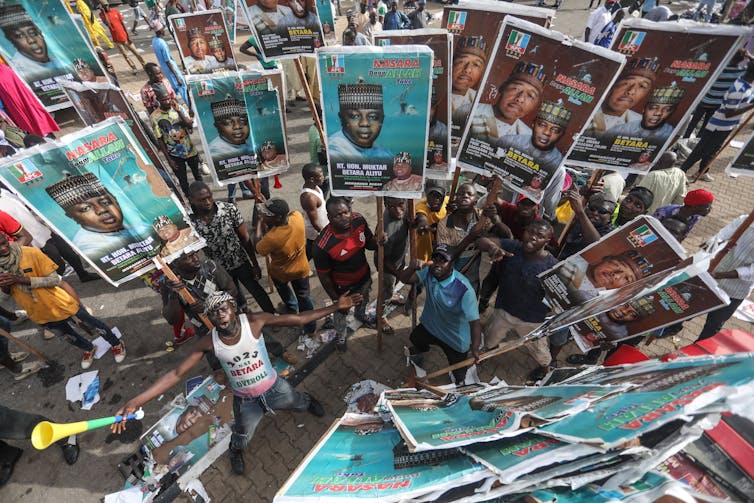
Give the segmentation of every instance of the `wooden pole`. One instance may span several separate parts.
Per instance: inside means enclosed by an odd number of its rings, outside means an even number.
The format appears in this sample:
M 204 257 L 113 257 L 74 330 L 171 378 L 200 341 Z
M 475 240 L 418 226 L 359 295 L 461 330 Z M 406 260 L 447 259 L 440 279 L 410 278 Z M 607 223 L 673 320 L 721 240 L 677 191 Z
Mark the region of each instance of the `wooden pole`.
M 715 256 L 710 263 L 709 272 L 713 272 L 720 262 L 732 249 L 743 234 L 754 222 L 754 210 L 752 210 L 747 217 L 736 230 L 728 242 Z
M 417 233 L 416 228 L 412 225 L 409 229 L 409 264 L 412 263 L 413 259 L 417 258 Z M 411 305 L 412 314 L 411 317 L 412 330 L 417 326 L 417 315 L 416 294 L 417 292 L 416 285 L 412 284 L 410 290 L 409 297 L 409 301 Z M 410 222 L 414 222 L 416 216 L 414 200 L 410 199 L 408 201 L 408 210 Z
M 497 348 L 480 355 L 478 360 L 479 364 L 483 361 L 511 351 L 523 346 L 531 340 L 534 339 L 521 339 L 511 342 L 505 343 Z M 434 372 L 420 378 L 417 377 L 417 385 L 419 381 L 426 381 L 445 374 L 454 370 L 468 366 L 474 363 L 475 359 L 472 357 Z
M 383 212 L 384 210 L 383 197 L 379 196 L 376 197 L 377 213 L 377 218 L 376 239 L 378 244 L 377 253 L 378 284 L 377 291 L 376 317 L 377 331 L 377 346 L 378 352 L 382 352 L 382 336 L 384 324 L 383 316 L 384 312 L 384 298 L 385 294 L 383 285 L 384 281 L 384 217 Z
M 41 360 L 46 363 L 50 363 L 53 361 L 44 354 L 27 343 L 12 335 L 6 331 L 0 328 L 0 334 L 21 347 Z
M 456 165 L 451 185 L 450 190 L 448 194 L 449 199 L 448 200 L 449 203 L 453 202 L 458 185 L 460 177 L 460 167 L 457 163 Z
M 699 171 L 691 183 L 694 183 L 698 181 L 700 177 L 704 176 L 709 170 L 714 162 L 727 147 L 735 138 L 739 133 L 754 117 L 754 113 L 750 113 L 743 123 L 738 126 L 733 133 L 729 135 L 726 141 L 723 145 L 717 152 L 704 169 Z
M 163 272 L 170 281 L 177 282 L 182 280 L 177 276 L 175 274 L 169 266 L 161 257 L 158 256 L 153 258 L 157 265 Z M 179 291 L 179 295 L 188 306 L 197 301 L 185 287 Z M 214 329 L 214 326 L 204 312 L 197 313 L 197 315 L 202 322 L 210 331 Z
M 316 111 L 315 103 L 309 87 L 307 78 L 299 57 L 294 60 L 295 65 L 304 91 L 307 102 L 313 117 L 314 123 L 320 137 L 322 144 L 325 145 L 326 141 L 321 120 Z

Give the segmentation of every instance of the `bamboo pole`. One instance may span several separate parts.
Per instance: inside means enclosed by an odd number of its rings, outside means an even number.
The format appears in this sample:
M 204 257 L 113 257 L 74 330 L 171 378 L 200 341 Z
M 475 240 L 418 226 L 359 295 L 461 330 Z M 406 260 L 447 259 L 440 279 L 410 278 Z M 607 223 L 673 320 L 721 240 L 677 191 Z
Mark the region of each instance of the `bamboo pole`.
M 384 281 L 384 217 L 383 213 L 384 209 L 384 198 L 380 196 L 376 197 L 377 213 L 377 222 L 376 237 L 378 245 L 377 254 L 378 283 L 377 288 L 376 320 L 377 328 L 377 348 L 378 352 L 382 352 L 382 338 L 384 326 L 383 313 L 384 315 L 384 298 L 385 294 L 383 285 Z
M 417 233 L 416 228 L 412 225 L 409 229 L 409 265 L 417 256 Z M 417 326 L 417 315 L 416 294 L 417 292 L 416 285 L 412 284 L 410 290 L 409 297 L 409 301 L 411 304 L 411 322 L 412 330 Z M 410 222 L 414 222 L 416 215 L 414 200 L 408 200 L 408 209 Z

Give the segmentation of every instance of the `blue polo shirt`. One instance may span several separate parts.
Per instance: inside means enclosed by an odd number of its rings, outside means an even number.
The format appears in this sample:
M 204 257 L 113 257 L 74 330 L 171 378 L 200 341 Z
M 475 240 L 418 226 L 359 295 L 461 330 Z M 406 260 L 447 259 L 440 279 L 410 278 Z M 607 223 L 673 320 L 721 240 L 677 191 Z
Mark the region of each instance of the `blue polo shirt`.
M 476 295 L 469 281 L 459 272 L 452 270 L 451 275 L 443 281 L 438 281 L 430 272 L 430 268 L 426 267 L 416 272 L 425 289 L 425 304 L 420 319 L 422 325 L 434 336 L 447 344 L 456 351 L 466 352 L 470 349 L 471 338 L 469 322 L 479 320 L 479 315 Z

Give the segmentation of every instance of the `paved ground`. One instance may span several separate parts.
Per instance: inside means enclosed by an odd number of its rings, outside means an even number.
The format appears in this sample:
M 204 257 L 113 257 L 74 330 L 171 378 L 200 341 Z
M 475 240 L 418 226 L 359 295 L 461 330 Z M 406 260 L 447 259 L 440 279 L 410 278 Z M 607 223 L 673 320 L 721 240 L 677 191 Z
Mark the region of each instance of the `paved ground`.
M 307 414 L 282 413 L 262 422 L 246 454 L 248 476 L 231 476 L 228 461 L 223 456 L 200 477 L 215 501 L 270 501 L 274 494 L 332 421 L 344 411 L 342 396 L 352 383 L 369 378 L 391 385 L 399 385 L 407 375 L 402 349 L 408 338 L 409 318 L 397 315 L 391 322 L 397 334 L 385 338 L 382 353 L 377 352 L 374 330 L 359 330 L 351 341 L 346 355 L 334 354 L 298 387 L 317 396 L 324 405 L 327 415 L 319 420 Z M 160 316 L 158 296 L 135 281 L 115 290 L 101 281 L 82 285 L 73 278 L 72 283 L 86 304 L 107 323 L 123 330 L 129 356 L 123 365 L 115 365 L 109 354 L 92 367 L 101 371 L 101 402 L 88 412 L 79 410 L 64 400 L 64 381 L 46 389 L 35 377 L 17 384 L 8 372 L 0 371 L 0 403 L 44 414 L 61 423 L 109 415 L 121 404 L 186 355 L 186 348 L 168 353 L 164 342 L 172 339 L 172 331 Z M 116 469 L 117 462 L 137 448 L 135 443 L 123 444 L 103 429 L 81 436 L 81 460 L 73 468 L 64 464 L 56 447 L 40 453 L 27 445 L 11 482 L 0 490 L 0 502 L 99 501 L 103 494 L 121 489 L 123 481 Z M 721 173 L 733 152 L 730 148 L 714 165 L 715 182 L 703 185 L 718 195 L 712 214 L 697 225 L 687 244 L 690 251 L 734 217 L 751 210 L 754 181 L 747 178 L 732 179 Z M 292 170 L 282 178 L 284 187 L 274 194 L 289 198 L 295 208 L 300 180 L 300 166 L 307 161 L 307 132 L 311 119 L 305 107 L 298 103 L 289 115 L 289 145 L 292 152 Z M 28 321 L 13 332 L 66 366 L 66 378 L 79 373 L 79 353 L 62 341 L 43 341 Z M 535 364 L 524 351 L 519 350 L 482 366 L 480 375 L 484 380 L 497 376 L 512 383 L 519 383 Z M 586 18 L 586 0 L 567 0 L 558 14 L 556 28 L 572 36 L 581 32 Z M 658 341 L 644 349 L 652 354 L 662 354 L 689 342 L 700 329 L 703 318 L 686 323 L 686 328 L 676 339 Z M 120 54 L 110 51 L 124 89 L 134 94 L 146 79 L 143 73 L 132 77 Z M 148 60 L 152 60 L 150 36 L 142 23 L 135 40 Z M 146 424 L 152 424 L 164 411 L 168 396 L 146 407 Z M 372 198 L 355 201 L 355 207 L 374 221 L 375 204 Z M 57 116 L 67 131 L 79 127 L 72 115 L 63 113 Z M 432 353 L 426 367 L 438 368 L 444 365 L 440 353 Z M 281 331 L 277 334 L 286 344 L 294 341 L 296 333 Z M 314 296 L 320 303 L 326 297 L 314 279 Z M 240 202 L 243 215 L 250 217 L 251 203 Z M 733 320 L 728 326 L 752 330 L 750 325 Z M 207 375 L 208 367 L 202 367 L 195 373 Z M 130 24 L 130 8 L 122 11 Z M 576 349 L 569 345 L 562 358 Z M 217 189 L 216 197 L 224 197 L 224 191 Z M 429 9 L 438 10 L 438 4 L 432 3 Z M 241 54 L 240 63 L 248 59 Z

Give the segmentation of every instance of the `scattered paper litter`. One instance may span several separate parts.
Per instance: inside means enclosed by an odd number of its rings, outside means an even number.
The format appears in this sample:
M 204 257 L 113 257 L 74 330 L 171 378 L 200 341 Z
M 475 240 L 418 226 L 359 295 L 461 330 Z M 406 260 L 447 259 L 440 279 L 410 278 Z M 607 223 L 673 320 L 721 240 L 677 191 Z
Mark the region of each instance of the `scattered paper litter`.
M 99 359 L 107 353 L 111 348 L 110 344 L 101 336 L 93 340 L 92 343 L 95 348 L 95 359 Z M 117 327 L 113 327 L 112 330 L 115 335 L 118 339 L 122 339 L 122 335 Z

